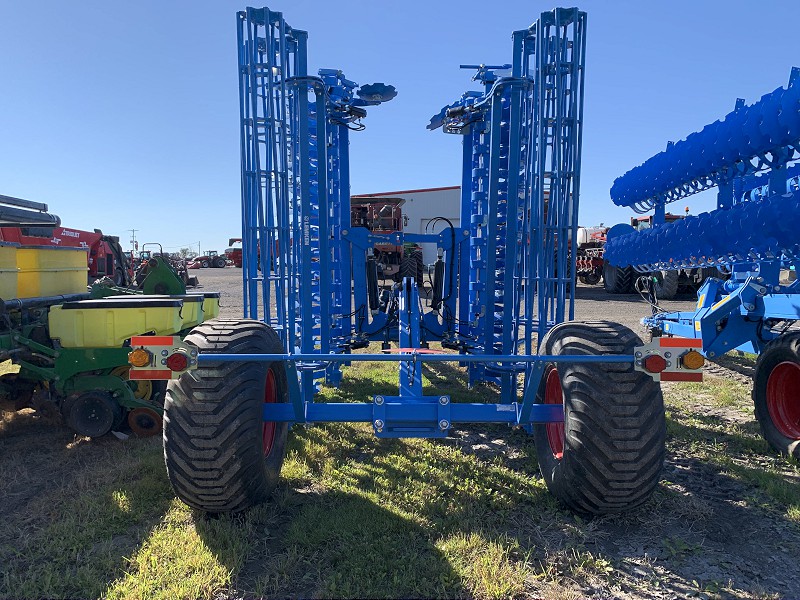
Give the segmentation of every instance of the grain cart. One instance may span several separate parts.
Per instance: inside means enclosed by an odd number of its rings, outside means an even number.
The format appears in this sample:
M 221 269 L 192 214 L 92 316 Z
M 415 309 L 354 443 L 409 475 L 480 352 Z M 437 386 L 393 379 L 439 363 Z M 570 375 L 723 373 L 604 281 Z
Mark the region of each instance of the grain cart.
M 617 179 L 610 192 L 614 203 L 644 212 L 655 208 L 655 221 L 664 220 L 665 204 L 717 186 L 717 209 L 651 229 L 610 234 L 605 257 L 616 266 L 630 266 L 638 272 L 683 269 L 718 269 L 730 274 L 729 280 L 709 279 L 698 292 L 696 310 L 688 312 L 657 312 L 643 321 L 656 336 L 681 336 L 697 338 L 705 355 L 712 359 L 735 349 L 759 354 L 755 369 L 752 397 L 763 435 L 774 449 L 800 459 L 800 334 L 795 327 L 800 319 L 800 283 L 781 280 L 781 269 L 797 269 L 800 264 L 800 89 L 796 67 L 786 88 L 778 88 L 748 107 L 740 98 L 731 113 L 673 145 Z
M 240 511 L 265 500 L 278 479 L 290 424 L 369 422 L 378 437 L 444 438 L 455 423 L 502 423 L 532 432 L 547 485 L 564 504 L 588 514 L 622 511 L 646 501 L 659 479 L 665 443 L 664 408 L 658 381 L 702 376 L 681 359 L 694 351 L 679 341 L 645 345 L 628 329 L 618 324 L 565 322 L 575 311 L 567 290 L 575 269 L 568 259 L 568 240 L 577 227 L 586 15 L 574 8 L 545 12 L 531 27 L 513 33 L 513 59 L 502 77 L 490 66 L 475 67 L 482 90 L 469 92 L 435 116 L 429 126 L 460 136 L 463 147 L 461 228 L 450 225 L 438 234 L 378 233 L 350 223 L 349 133 L 360 130 L 368 109 L 394 98 L 394 87 L 383 84 L 358 85 L 336 70 L 307 71 L 306 32 L 288 26 L 280 12 L 250 8 L 237 14 L 241 120 L 244 319 L 203 324 L 181 340 L 134 338 L 133 347 L 153 357 L 146 367 L 131 369 L 132 379 L 156 373 L 170 375 L 165 408 L 164 446 L 168 474 L 175 492 L 186 504 L 213 513 Z M 423 308 L 415 279 L 408 277 L 379 293 L 373 247 L 381 244 L 434 243 L 438 250 L 430 306 Z M 358 360 L 399 364 L 398 392 L 394 395 L 374 395 L 366 402 L 321 402 L 315 397 L 320 385 L 340 385 L 343 367 Z M 497 403 L 452 403 L 449 395 L 424 396 L 421 371 L 430 362 L 456 362 L 468 368 L 470 384 L 490 384 L 499 391 Z M 181 368 L 169 368 L 172 356 L 183 356 Z

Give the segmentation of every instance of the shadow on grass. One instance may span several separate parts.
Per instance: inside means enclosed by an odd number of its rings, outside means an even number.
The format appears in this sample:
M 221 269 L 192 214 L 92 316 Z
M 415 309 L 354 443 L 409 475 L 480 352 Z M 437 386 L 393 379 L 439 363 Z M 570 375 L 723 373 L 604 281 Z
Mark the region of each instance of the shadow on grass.
M 342 597 L 375 598 L 418 597 L 461 597 L 464 592 L 459 578 L 440 550 L 432 543 L 429 531 L 409 516 L 389 509 L 364 496 L 337 490 L 302 493 L 283 486 L 276 492 L 274 501 L 242 515 L 224 516 L 209 521 L 198 514 L 196 529 L 203 541 L 212 551 L 219 549 L 216 557 L 234 572 L 237 592 L 246 596 L 289 597 Z M 250 543 L 246 557 L 231 554 L 226 547 L 226 525 L 249 531 Z M 265 540 L 265 527 L 270 529 Z
M 524 589 L 511 587 L 493 594 L 488 581 L 515 581 L 519 586 L 537 570 L 540 578 L 588 582 L 601 589 L 623 573 L 633 582 L 642 578 L 641 556 L 660 557 L 660 587 L 684 594 L 730 585 L 732 589 L 747 590 L 754 579 L 743 566 L 754 560 L 776 560 L 789 570 L 792 552 L 774 559 L 771 549 L 763 544 L 764 535 L 786 536 L 782 519 L 766 519 L 755 506 L 736 503 L 749 489 L 714 465 L 691 457 L 669 461 L 679 469 L 666 475 L 670 479 L 644 507 L 624 515 L 582 520 L 559 508 L 538 479 L 494 464 L 480 464 L 458 452 L 443 452 L 441 446 L 396 440 L 373 440 L 334 450 L 322 473 L 310 479 L 318 482 L 295 492 L 296 482 L 284 482 L 272 503 L 238 517 L 222 517 L 231 526 L 245 530 L 250 540 L 243 555 L 231 556 L 215 521 L 198 521 L 197 532 L 233 573 L 235 594 L 280 597 L 514 597 Z M 335 440 L 360 434 L 355 429 L 337 425 L 297 431 L 299 446 L 325 443 L 325 429 L 338 429 Z M 760 581 L 765 593 L 800 589 L 798 577 L 791 575 L 777 581 Z M 470 539 L 478 540 L 479 553 L 472 555 L 462 547 Z M 504 559 L 486 559 L 498 548 L 507 553 Z M 709 563 L 728 565 L 714 572 Z M 691 560 L 699 552 L 709 560 Z M 618 574 L 612 576 L 611 560 Z M 796 538 L 787 547 L 797 547 Z
M 537 524 L 560 513 L 539 477 L 531 436 L 504 426 L 481 426 L 476 429 L 489 441 L 502 440 L 511 457 L 496 464 L 485 464 L 458 450 L 463 440 L 449 439 L 434 443 L 421 440 L 378 439 L 364 424 L 342 423 L 293 428 L 284 477 L 275 501 L 239 517 L 221 519 L 248 532 L 251 541 L 241 552 L 230 554 L 225 527 L 217 521 L 198 521 L 197 531 L 205 543 L 232 572 L 235 594 L 277 597 L 509 597 L 518 593 L 525 579 L 520 571 L 504 578 L 499 572 L 512 569 L 506 542 L 512 540 L 521 557 L 535 547 L 550 548 L 538 533 Z M 465 371 L 447 363 L 425 365 L 425 394 L 450 393 L 454 402 L 499 401 L 499 394 L 488 385 L 467 391 Z M 340 389 L 326 391 L 324 401 L 368 401 L 373 393 L 396 395 L 396 369 L 375 371 L 352 369 Z M 516 472 L 506 468 L 511 461 L 518 463 Z M 295 472 L 302 463 L 302 474 Z
M 76 438 L 73 433 L 31 414 L 19 413 L 5 422 L 0 437 L 0 476 L 4 481 L 4 515 L 0 528 L 0 597 L 100 597 L 107 582 L 123 575 L 127 566 L 126 557 L 133 553 L 166 513 L 173 498 L 164 470 L 160 447 L 156 440 L 130 440 L 123 443 L 110 436 L 95 440 Z
M 617 570 L 636 582 L 642 579 L 642 557 L 663 557 L 664 579 L 653 571 L 652 576 L 668 589 L 687 594 L 728 585 L 737 590 L 774 592 L 800 589 L 800 580 L 793 575 L 777 581 L 755 580 L 745 567 L 753 555 L 767 561 L 772 553 L 759 542 L 759 530 L 780 537 L 791 520 L 760 508 L 767 503 L 789 505 L 799 490 L 794 482 L 778 473 L 759 473 L 758 466 L 730 466 L 681 454 L 670 458 L 665 480 L 650 503 L 628 514 L 583 520 L 559 508 L 540 480 L 531 436 L 502 426 L 469 426 L 471 440 L 459 451 L 459 439 L 428 442 L 375 439 L 359 425 L 318 426 L 296 432 L 299 455 L 317 461 L 306 449 L 326 446 L 323 463 L 312 463 L 304 483 L 314 489 L 315 482 L 325 480 L 320 491 L 300 496 L 321 503 L 320 510 L 289 515 L 287 541 L 275 540 L 270 550 L 275 558 L 255 561 L 261 571 L 299 560 L 292 573 L 308 573 L 308 564 L 317 564 L 319 587 L 262 586 L 258 589 L 283 596 L 288 590 L 299 595 L 458 596 L 492 597 L 484 585 L 487 578 L 465 568 L 449 543 L 476 535 L 488 555 L 491 548 L 502 547 L 528 566 L 525 575 L 602 582 L 613 571 L 604 557 L 611 557 Z M 441 591 L 442 580 L 426 576 L 418 580 L 397 571 L 385 572 L 392 564 L 383 563 L 374 575 L 382 582 L 400 581 L 374 589 L 342 572 L 338 543 L 301 544 L 296 532 L 316 541 L 314 530 L 344 532 L 333 536 L 337 540 L 347 539 L 351 527 L 366 527 L 353 513 L 369 513 L 384 509 L 401 519 L 430 551 L 435 551 L 435 570 L 455 571 L 458 583 Z M 721 424 L 717 417 L 699 414 L 694 425 L 669 419 L 671 444 L 703 443 L 706 454 L 725 450 L 735 457 L 749 455 L 769 460 L 755 423 L 742 423 L 737 432 L 713 430 Z M 444 362 L 425 366 L 426 394 L 450 393 L 454 401 L 498 401 L 498 393 L 489 386 L 466 390 L 466 371 Z M 382 552 L 396 553 L 408 540 L 402 536 L 395 540 L 358 540 L 357 547 L 379 544 Z M 476 461 L 474 447 L 497 436 L 503 443 L 493 455 Z M 361 390 L 377 386 L 373 377 L 351 372 L 344 386 Z M 725 567 L 714 570 L 707 561 L 683 560 L 700 549 Z M 359 574 L 365 559 L 359 558 L 357 564 L 346 566 Z M 796 537 L 788 543 L 797 548 Z M 351 397 L 363 399 L 360 392 Z
M 669 411 L 673 416 L 667 415 L 667 423 L 668 431 L 677 439 L 685 441 L 714 441 L 727 444 L 737 452 L 749 451 L 755 453 L 772 454 L 767 442 L 761 437 L 760 427 L 757 421 L 753 420 L 737 424 L 738 433 L 720 429 L 728 424 L 718 416 L 713 414 L 693 413 L 689 416 L 685 412 L 675 409 Z M 686 425 L 681 421 L 690 419 L 698 425 Z
M 19 501 L 0 529 L 0 562 L 10 577 L 0 578 L 0 597 L 94 597 L 103 594 L 104 582 L 120 580 L 127 569 L 148 585 L 148 560 L 161 563 L 163 574 L 155 586 L 191 576 L 174 568 L 174 556 L 209 550 L 226 577 L 205 579 L 210 594 L 280 597 L 512 597 L 524 592 L 527 579 L 544 576 L 574 580 L 608 577 L 606 557 L 635 581 L 640 564 L 626 560 L 648 555 L 680 560 L 698 548 L 722 560 L 733 555 L 739 565 L 749 554 L 766 563 L 771 548 L 760 540 L 781 538 L 783 519 L 766 520 L 757 506 L 734 504 L 754 492 L 741 481 L 756 482 L 757 468 L 740 465 L 741 471 L 700 460 L 685 452 L 670 461 L 668 480 L 644 508 L 622 516 L 582 521 L 558 507 L 540 479 L 531 436 L 504 426 L 470 426 L 461 438 L 434 441 L 376 439 L 364 424 L 336 424 L 293 429 L 284 477 L 273 501 L 243 515 L 208 520 L 185 510 L 168 510 L 174 498 L 167 482 L 158 443 L 134 441 L 124 444 L 109 439 L 72 445 L 58 432 L 55 445 L 40 443 L 47 431 L 34 423 L 28 432 L 4 438 L 0 432 L 0 459 L 16 452 L 32 469 L 50 463 L 63 465 L 58 479 L 46 480 L 30 507 Z M 744 425 L 745 435 L 713 429 L 721 424 L 715 417 L 692 414 L 693 425 L 674 418 L 669 420 L 670 441 L 685 447 L 692 443 L 730 448 L 732 453 L 763 452 L 750 423 Z M 449 393 L 455 402 L 498 401 L 498 393 L 488 385 L 466 390 L 466 371 L 448 363 L 426 365 L 426 394 Z M 341 388 L 326 396 L 327 400 L 368 401 L 371 393 L 393 393 L 395 373 L 385 370 L 380 378 L 352 369 Z M 677 590 L 689 591 L 693 579 L 702 582 L 710 576 L 690 561 L 666 563 Z M 164 544 L 173 534 L 188 545 L 175 544 L 168 553 L 140 552 L 167 511 L 173 529 L 159 534 Z M 777 486 L 767 495 L 797 494 L 798 487 L 781 488 L 782 476 L 767 472 L 758 486 Z M 740 588 L 747 575 L 731 566 L 720 572 Z M 782 588 L 765 582 L 764 590 L 800 591 L 793 573 Z M 138 572 L 124 559 L 142 553 Z M 484 456 L 475 448 L 499 442 Z M 211 563 L 197 561 L 191 577 Z M 204 543 L 193 547 L 187 531 Z
M 800 507 L 800 476 L 786 472 L 792 464 L 797 465 L 797 461 L 779 455 L 773 451 L 761 436 L 758 424 L 754 421 L 738 426 L 742 433 L 720 430 L 720 420 L 709 415 L 693 414 L 691 419 L 700 425 L 687 425 L 672 417 L 667 417 L 667 430 L 672 439 L 685 447 L 694 448 L 698 444 L 704 444 L 710 449 L 705 451 L 707 458 L 706 463 L 711 463 L 711 467 L 717 473 L 724 471 L 732 475 L 742 483 L 756 486 L 771 499 L 784 507 L 795 506 Z M 771 471 L 764 467 L 765 463 L 785 467 L 781 472 Z
M 755 355 L 731 353 L 727 353 L 716 358 L 714 362 L 726 368 L 748 377 L 753 377 L 755 374 Z
M 525 577 L 522 566 L 528 554 L 555 551 L 560 541 L 544 539 L 541 531 L 560 527 L 553 521 L 562 515 L 540 480 L 529 435 L 503 427 L 481 428 L 494 430 L 492 437 L 502 437 L 526 467 L 512 472 L 503 464 L 485 464 L 455 448 L 452 440 L 437 442 L 375 438 L 363 424 L 331 424 L 294 428 L 283 480 L 275 501 L 239 517 L 221 517 L 224 522 L 247 531 L 251 540 L 241 552 L 230 554 L 225 527 L 218 520 L 197 522 L 197 533 L 233 574 L 234 594 L 279 597 L 512 597 L 521 592 Z M 463 378 L 463 372 L 438 365 L 426 375 L 450 381 Z M 346 386 L 359 387 L 367 383 L 352 375 Z M 298 462 L 307 469 L 299 476 L 295 471 Z M 513 562 L 509 553 L 518 553 Z

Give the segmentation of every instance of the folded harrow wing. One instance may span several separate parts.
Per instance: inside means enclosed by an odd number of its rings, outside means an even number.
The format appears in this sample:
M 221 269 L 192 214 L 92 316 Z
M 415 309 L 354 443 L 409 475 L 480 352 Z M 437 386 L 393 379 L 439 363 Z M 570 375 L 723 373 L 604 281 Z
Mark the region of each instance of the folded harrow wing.
M 576 229 L 579 193 L 586 15 L 574 8 L 545 12 L 531 27 L 513 33 L 511 62 L 501 68 L 474 66 L 483 89 L 467 93 L 433 118 L 431 126 L 463 137 L 462 226 L 450 224 L 439 234 L 379 233 L 350 224 L 349 135 L 362 129 L 367 110 L 393 99 L 397 92 L 388 84 L 358 85 L 336 70 L 307 71 L 306 32 L 289 27 L 280 12 L 250 8 L 237 14 L 241 113 L 244 319 L 208 323 L 196 328 L 184 341 L 155 347 L 143 338 L 133 344 L 154 357 L 146 368 L 171 373 L 165 411 L 165 454 L 170 479 L 177 494 L 190 505 L 211 512 L 239 511 L 264 500 L 277 480 L 290 424 L 351 421 L 370 423 L 378 437 L 445 437 L 454 423 L 503 423 L 533 432 L 547 485 L 568 507 L 591 514 L 625 510 L 646 500 L 657 483 L 663 458 L 665 433 L 663 404 L 657 380 L 700 375 L 681 360 L 693 352 L 690 346 L 644 346 L 633 332 L 615 323 L 572 323 L 574 308 L 570 292 L 575 270 L 567 246 Z M 395 396 L 376 395 L 361 402 L 335 403 L 314 400 L 320 385 L 340 385 L 343 367 L 361 360 L 398 364 L 398 390 Z M 433 243 L 438 249 L 428 301 L 423 303 L 416 279 L 410 276 L 388 286 L 378 283 L 375 246 Z M 421 373 L 427 362 L 457 362 L 468 369 L 470 384 L 490 384 L 498 389 L 497 403 L 453 403 L 448 395 L 425 396 Z
M 699 292 L 695 311 L 671 313 L 657 311 L 644 321 L 656 335 L 695 337 L 704 355 L 713 358 L 735 349 L 759 354 L 754 378 L 753 399 L 764 437 L 775 450 L 800 458 L 800 333 L 795 328 L 800 316 L 800 285 L 794 275 L 800 263 L 800 86 L 795 67 L 787 88 L 778 88 L 750 106 L 738 99 L 734 110 L 724 118 L 674 144 L 616 180 L 610 192 L 614 203 L 644 211 L 654 208 L 657 226 L 637 233 L 614 227 L 604 254 L 610 263 L 648 272 L 687 268 L 713 268 L 730 275 L 729 280 L 708 279 Z M 717 210 L 663 225 L 665 204 L 717 186 Z

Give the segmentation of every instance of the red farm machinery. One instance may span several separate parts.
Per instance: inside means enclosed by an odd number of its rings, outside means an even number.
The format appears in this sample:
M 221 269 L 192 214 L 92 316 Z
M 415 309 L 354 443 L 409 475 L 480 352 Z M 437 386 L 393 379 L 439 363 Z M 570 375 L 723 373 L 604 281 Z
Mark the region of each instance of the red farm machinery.
M 38 226 L 0 226 L 0 241 L 25 246 L 84 249 L 87 253 L 88 279 L 93 281 L 103 277 L 110 277 L 118 287 L 130 285 L 132 278 L 132 266 L 127 255 L 122 249 L 118 237 L 104 235 L 98 228 L 91 232 L 62 226 L 36 225 Z M 20 202 L 20 199 L 0 195 L 0 201 L 9 201 Z
M 228 247 L 225 251 L 225 256 L 227 260 L 233 263 L 234 267 L 241 268 L 243 260 L 242 255 L 241 238 L 230 238 L 228 242 Z

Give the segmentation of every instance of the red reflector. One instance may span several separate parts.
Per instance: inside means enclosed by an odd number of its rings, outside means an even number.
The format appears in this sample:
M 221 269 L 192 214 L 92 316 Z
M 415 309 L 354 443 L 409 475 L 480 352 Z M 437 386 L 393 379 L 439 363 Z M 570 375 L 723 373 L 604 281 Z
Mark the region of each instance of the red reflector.
M 154 370 L 131 369 L 129 373 L 129 380 L 167 380 L 171 379 L 171 371 L 152 369 Z
M 173 346 L 175 341 L 172 336 L 133 336 L 131 339 L 131 347 L 142 346 Z
M 166 366 L 172 371 L 178 372 L 186 370 L 188 366 L 188 358 L 184 353 L 180 352 L 175 352 L 166 359 Z
M 662 337 L 658 339 L 660 347 L 675 347 L 680 348 L 684 347 L 693 348 L 702 348 L 702 339 L 698 338 Z
M 643 360 L 642 365 L 644 369 L 651 373 L 660 373 L 667 368 L 667 362 L 664 358 L 659 355 L 654 354 L 647 357 Z
M 661 373 L 661 381 L 691 382 L 703 382 L 703 373 L 701 372 L 690 373 L 684 372 Z

